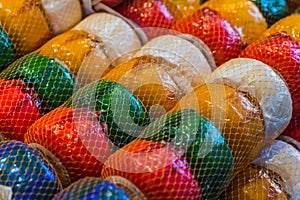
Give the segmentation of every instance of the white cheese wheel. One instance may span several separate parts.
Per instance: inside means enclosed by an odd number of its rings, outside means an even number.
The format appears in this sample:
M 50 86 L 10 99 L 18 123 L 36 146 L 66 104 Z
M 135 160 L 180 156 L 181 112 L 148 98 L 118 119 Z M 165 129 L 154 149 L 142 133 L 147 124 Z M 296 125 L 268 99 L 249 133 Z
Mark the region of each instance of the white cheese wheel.
M 82 11 L 81 6 L 79 0 L 42 0 L 42 2 L 44 9 L 45 9 L 47 18 L 54 35 L 57 35 L 64 32 L 68 30 L 77 24 L 82 18 Z
M 229 61 L 218 67 L 207 79 L 207 83 L 222 83 L 243 91 L 247 91 L 259 101 L 261 109 L 262 109 L 265 121 L 265 136 L 264 143 L 266 144 L 271 142 L 281 134 L 287 126 L 291 119 L 292 113 L 292 102 L 289 90 L 283 78 L 269 66 L 261 62 L 254 59 L 242 58 L 237 58 Z
M 129 24 L 119 17 L 108 13 L 100 12 L 91 15 L 87 17 L 74 27 L 74 29 L 81 30 L 85 30 L 85 31 L 102 39 L 105 45 L 108 57 L 112 64 L 117 65 L 121 63 L 129 58 L 141 47 L 141 43 L 136 33 Z
M 275 172 L 280 175 L 282 179 L 286 182 L 285 190 L 291 195 L 291 200 L 299 200 L 300 198 L 300 152 L 296 150 L 293 146 L 285 142 L 278 140 L 276 140 L 269 146 L 261 151 L 259 156 L 252 162 L 257 165 L 262 166 Z
M 171 35 L 163 35 L 165 36 L 160 36 L 153 39 L 144 45 L 134 56 L 137 57 L 145 55 L 149 55 L 157 57 L 161 57 L 169 62 L 178 66 L 176 69 L 171 69 L 173 70 L 168 72 L 175 75 L 173 77 L 179 85 L 185 85 L 184 92 L 189 92 L 193 88 L 203 83 L 207 77 L 211 74 L 212 70 L 207 60 L 200 50 L 194 45 L 190 42 L 180 37 Z M 189 82 L 184 84 L 180 84 L 178 83 Z

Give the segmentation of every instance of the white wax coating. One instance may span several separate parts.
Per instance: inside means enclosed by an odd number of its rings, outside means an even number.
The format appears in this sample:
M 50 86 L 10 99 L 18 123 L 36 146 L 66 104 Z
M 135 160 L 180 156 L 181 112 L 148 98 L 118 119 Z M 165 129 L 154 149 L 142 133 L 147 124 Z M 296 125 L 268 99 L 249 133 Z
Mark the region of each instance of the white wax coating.
M 120 18 L 111 14 L 101 12 L 90 15 L 73 28 L 79 30 L 84 30 L 91 34 L 96 36 L 102 39 L 105 45 L 106 50 L 110 61 L 116 65 L 121 63 L 129 58 L 141 47 L 141 43 L 138 37 L 135 32 L 130 26 L 130 25 Z M 117 59 L 119 59 L 117 63 L 115 63 Z
M 57 35 L 64 32 L 68 30 L 74 26 L 78 23 L 79 23 L 82 18 L 82 11 L 81 6 L 79 0 L 42 0 L 42 3 L 44 8 L 46 12 L 47 17 L 54 35 Z
M 275 172 L 288 184 L 285 187 L 286 191 L 291 195 L 293 200 L 299 200 L 300 198 L 300 152 L 296 150 L 293 146 L 285 142 L 278 140 L 276 140 L 269 146 L 261 151 L 259 156 L 252 162 L 257 165 L 262 166 Z
M 179 85 L 184 85 L 187 87 L 182 89 L 186 92 L 191 91 L 191 87 L 195 87 L 203 83 L 204 83 L 206 77 L 210 75 L 212 71 L 209 64 L 204 56 L 198 48 L 188 41 L 179 37 L 170 35 L 164 35 L 153 39 L 144 45 L 135 55 L 135 57 L 146 55 L 150 55 L 164 58 L 169 62 L 178 66 L 179 67 L 174 70 L 168 72 L 173 74 L 172 78 L 175 78 Z
M 265 138 L 264 143 L 271 142 L 281 134 L 287 126 L 292 117 L 292 102 L 289 90 L 283 78 L 269 66 L 257 60 L 245 58 L 237 58 L 229 61 L 218 67 L 207 79 L 207 83 L 224 83 L 241 90 L 248 92 L 258 100 L 264 116 L 266 128 Z

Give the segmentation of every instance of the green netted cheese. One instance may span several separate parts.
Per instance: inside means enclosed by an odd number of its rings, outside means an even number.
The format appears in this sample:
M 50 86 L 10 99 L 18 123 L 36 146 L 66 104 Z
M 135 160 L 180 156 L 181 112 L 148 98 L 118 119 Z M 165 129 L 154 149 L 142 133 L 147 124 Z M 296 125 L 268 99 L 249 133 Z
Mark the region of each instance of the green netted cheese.
M 108 127 L 109 137 L 112 142 L 118 147 L 122 147 L 130 142 L 136 138 L 139 134 L 145 125 L 150 124 L 150 119 L 148 114 L 144 106 L 137 97 L 136 97 L 128 90 L 123 86 L 119 84 L 114 82 L 110 82 L 103 80 L 99 80 L 88 85 L 80 89 L 66 102 L 65 106 L 71 106 L 74 108 L 87 108 L 93 111 L 100 112 L 101 116 L 99 120 L 106 123 Z
M 7 65 L 8 65 L 15 59 L 16 55 L 16 50 L 14 45 L 12 41 L 5 31 L 4 30 L 0 24 L 0 70 L 4 69 Z
M 171 112 L 157 119 L 142 131 L 140 138 L 157 142 L 161 141 L 170 145 L 177 151 L 183 150 L 185 152 L 185 156 L 190 165 L 192 171 L 200 187 L 202 199 L 216 199 L 229 184 L 232 178 L 233 170 L 234 158 L 230 148 L 226 143 L 222 135 L 216 127 L 212 123 L 212 122 L 199 115 L 195 110 L 181 110 Z
M 63 103 L 71 96 L 73 92 L 74 82 L 72 78 L 72 74 L 64 67 L 58 62 L 55 59 L 44 56 L 38 54 L 32 53 L 20 58 L 13 63 L 0 74 L 1 79 L 9 80 L 16 79 L 22 80 L 28 85 L 26 86 L 32 87 L 37 91 L 39 99 L 41 100 L 41 108 L 43 115 L 59 106 Z

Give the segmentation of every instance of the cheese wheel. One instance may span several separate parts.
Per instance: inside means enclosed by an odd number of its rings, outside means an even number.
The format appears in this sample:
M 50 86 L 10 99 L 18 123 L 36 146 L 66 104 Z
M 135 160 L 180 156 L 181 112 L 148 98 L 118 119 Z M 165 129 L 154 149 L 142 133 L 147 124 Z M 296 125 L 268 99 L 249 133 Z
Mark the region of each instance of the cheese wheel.
M 66 31 L 75 25 L 80 21 L 82 17 L 82 13 L 81 6 L 79 0 L 41 0 L 44 8 L 46 12 L 46 16 L 49 22 L 51 30 L 52 30 L 54 35 L 56 35 L 62 33 Z
M 177 66 L 170 63 L 165 60 L 166 59 L 150 56 L 142 56 L 133 58 L 119 65 L 115 68 L 110 71 L 103 79 L 110 81 L 117 82 L 124 86 L 142 101 L 146 108 L 150 113 L 151 117 L 154 118 L 158 117 L 164 114 L 173 108 L 184 94 L 184 90 L 181 89 L 183 84 L 179 85 L 173 78 L 179 78 L 184 77 L 178 73 L 180 72 L 176 70 Z M 168 72 L 172 70 L 173 74 Z
M 300 18 L 300 14 L 293 14 L 283 18 L 271 26 L 263 35 L 263 37 L 267 37 L 278 32 L 286 31 L 294 40 L 299 41 L 300 41 L 300 22 L 299 24 Z
M 204 117 L 212 121 L 215 125 L 223 134 L 225 140 L 231 149 L 235 159 L 234 168 L 234 174 L 238 173 L 246 167 L 258 154 L 262 144 L 264 136 L 264 120 L 262 115 L 262 111 L 256 99 L 252 97 L 249 93 L 240 91 L 229 86 L 218 84 L 206 84 L 196 88 L 195 90 L 186 94 L 173 109 L 174 110 L 193 109 L 198 112 Z
M 291 199 L 294 200 L 300 199 L 300 170 L 299 172 L 300 166 L 300 152 L 291 145 L 283 141 L 276 140 L 269 146 L 262 150 L 258 156 L 253 162 L 254 164 L 265 167 L 275 172 L 280 175 L 283 180 L 287 183 L 285 190 L 287 192 L 291 195 Z
M 36 49 L 46 42 L 50 37 L 50 29 L 40 0 L 16 0 L 12 1 L 8 0 L 0 0 L 0 21 L 4 30 L 6 30 L 9 36 L 12 40 L 16 47 L 17 52 L 18 56 L 22 56 Z
M 258 100 L 264 116 L 265 122 L 265 136 L 264 143 L 271 142 L 281 134 L 290 122 L 292 114 L 292 102 L 290 93 L 284 79 L 275 71 L 269 66 L 261 62 L 254 59 L 242 58 L 236 58 L 238 59 L 233 59 L 225 63 L 216 69 L 207 80 L 208 83 L 217 83 L 229 85 L 243 91 L 248 92 Z
M 182 38 L 176 36 L 170 35 L 165 35 L 163 36 L 157 37 L 153 39 L 144 45 L 135 55 L 135 57 L 150 55 L 152 56 L 161 57 L 173 64 L 178 66 L 177 70 L 181 71 L 189 82 L 188 85 L 195 87 L 200 84 L 204 82 L 206 77 L 211 74 L 212 71 L 210 66 L 204 55 L 202 53 L 197 47 L 190 42 Z M 190 91 L 192 89 L 185 88 L 186 92 Z
M 223 200 L 258 200 L 256 199 L 265 200 L 271 199 L 274 200 L 288 200 L 288 195 L 285 193 L 284 186 L 286 184 L 279 175 L 268 169 L 255 165 L 250 165 L 244 170 L 235 177 L 229 186 L 225 191 L 222 197 Z
M 225 19 L 238 31 L 241 36 L 243 41 L 249 44 L 256 40 L 257 38 L 267 30 L 267 23 L 264 17 L 257 6 L 252 1 L 248 0 L 210 0 L 201 5 L 201 8 L 208 7 L 219 12 L 221 16 Z
M 141 43 L 136 33 L 127 22 L 120 18 L 111 14 L 102 12 L 96 13 L 91 15 L 87 17 L 74 27 L 74 29 L 79 30 L 84 30 L 92 35 L 94 35 L 102 39 L 105 45 L 110 62 L 116 65 L 126 60 L 130 57 L 141 47 Z

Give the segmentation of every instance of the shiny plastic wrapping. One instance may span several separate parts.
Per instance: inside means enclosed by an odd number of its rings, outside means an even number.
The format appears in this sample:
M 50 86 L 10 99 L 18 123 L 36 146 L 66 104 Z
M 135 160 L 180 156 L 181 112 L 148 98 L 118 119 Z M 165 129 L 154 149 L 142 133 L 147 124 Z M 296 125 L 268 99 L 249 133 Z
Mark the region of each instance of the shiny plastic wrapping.
M 110 69 L 110 62 L 106 53 L 106 49 L 101 39 L 93 36 L 82 30 L 70 30 L 50 40 L 37 50 L 18 59 L 1 72 L 1 94 L 3 97 L 1 100 L 2 105 L 1 110 L 1 130 L 6 138 L 17 139 L 23 141 L 24 135 L 31 124 L 41 116 L 59 106 L 67 100 L 72 94 L 75 89 L 95 80 L 97 80 Z
M 133 58 L 121 64 L 109 72 L 103 79 L 110 81 L 117 82 L 123 85 L 142 101 L 146 108 L 151 114 L 154 118 L 163 114 L 173 108 L 184 94 L 184 92 L 177 83 L 176 80 L 172 80 L 172 75 L 167 72 L 173 70 L 176 72 L 176 68 L 177 66 L 168 62 L 164 59 L 151 56 L 142 56 Z
M 75 199 L 194 200 L 272 200 L 299 200 L 300 184 L 300 80 L 300 55 L 299 0 L 93 0 L 0 0 L 0 199 L 69 199 Z
M 139 57 L 136 57 L 125 62 L 121 64 L 112 70 L 103 79 L 110 81 L 117 82 L 123 85 L 139 98 L 143 103 L 146 107 L 148 111 L 152 108 L 153 117 L 162 114 L 158 112 L 168 111 L 174 107 L 179 100 L 183 95 L 184 91 L 180 88 L 178 86 L 171 76 L 167 71 L 169 69 L 175 69 L 176 65 L 171 64 L 162 58 L 158 58 L 151 56 L 143 56 Z
M 96 13 L 91 15 L 87 17 L 74 27 L 75 30 L 83 30 L 90 34 L 100 38 L 103 42 L 106 48 L 106 52 L 111 63 L 118 64 L 124 61 L 129 57 L 133 55 L 141 46 L 141 41 L 139 37 L 133 28 L 125 21 L 121 18 L 112 14 L 102 12 Z
M 71 180 L 74 181 L 87 176 L 100 176 L 103 164 L 108 157 L 119 147 L 121 147 L 133 140 L 138 135 L 134 135 L 134 131 L 138 131 L 144 126 L 148 124 L 150 120 L 144 107 L 139 100 L 135 97 L 125 88 L 119 84 L 101 80 L 92 83 L 79 90 L 62 106 L 45 115 L 34 123 L 29 129 L 25 137 L 26 143 L 37 143 L 42 145 L 54 154 L 63 164 L 67 169 L 70 175 Z
M 52 36 L 60 33 L 70 28 L 80 21 L 82 17 L 80 4 L 78 0 L 56 0 L 52 1 L 44 0 L 22 0 L 10 1 L 2 0 L 0 10 L 0 19 L 3 29 L 7 31 L 8 35 L 12 40 L 16 48 L 18 57 L 19 57 L 31 52 L 39 47 L 43 44 Z
M 105 159 L 112 152 L 108 140 L 104 135 L 107 130 L 105 123 L 99 124 L 92 121 L 96 115 L 87 110 L 75 110 L 71 108 L 58 108 L 43 117 L 32 125 L 25 136 L 25 143 L 37 143 L 42 145 L 50 151 L 60 160 L 67 170 L 72 182 L 77 180 L 86 176 L 99 176 L 102 165 L 101 159 Z M 96 159 L 89 151 L 98 156 Z M 89 150 L 85 145 L 89 143 L 90 143 Z M 80 119 L 81 125 L 75 122 Z M 97 148 L 99 146 L 102 148 Z
M 102 13 L 93 14 L 87 17 L 74 27 L 73 29 L 58 36 L 49 41 L 38 50 L 39 53 L 54 57 L 62 61 L 70 67 L 71 71 L 77 73 L 85 57 L 90 57 L 86 63 L 95 62 L 90 65 L 100 65 L 100 68 L 107 69 L 109 66 L 105 63 L 115 63 L 119 59 L 125 59 L 141 47 L 141 42 L 138 34 L 133 27 L 121 18 L 112 14 L 101 12 Z M 81 72 L 84 73 L 88 73 L 88 70 Z M 101 75 L 101 71 L 97 73 Z
M 241 37 L 235 28 L 227 21 L 216 11 L 206 7 L 204 7 L 191 15 L 186 17 L 179 20 L 173 25 L 172 25 L 171 29 L 182 33 L 194 35 L 203 41 L 211 50 L 216 62 L 217 67 L 218 66 L 227 61 L 238 56 L 242 50 L 244 44 L 242 41 Z
M 251 12 L 247 13 L 245 9 L 243 13 L 246 15 L 242 15 L 239 13 L 240 11 L 236 13 L 231 13 L 239 16 L 232 20 L 240 21 L 238 22 L 242 24 L 247 26 L 247 22 L 251 22 L 252 25 L 253 21 L 258 21 L 262 19 L 261 16 L 262 15 L 265 20 L 269 26 L 273 25 L 274 23 L 283 18 L 291 14 L 294 10 L 300 6 L 300 4 L 298 0 L 254 0 L 244 1 L 226 0 L 226 1 L 222 1 L 223 4 L 225 2 L 225 6 L 227 5 L 227 11 L 225 10 L 221 10 L 221 12 L 228 13 L 228 9 L 233 11 L 237 8 L 244 8 L 242 7 L 237 7 L 237 5 L 248 5 L 249 11 L 251 10 Z M 215 7 L 216 5 L 216 10 L 223 6 L 224 6 L 224 5 L 218 4 L 214 4 Z M 208 0 L 200 0 L 202 6 L 204 4 L 207 4 Z M 245 20 L 251 18 L 246 18 L 247 15 L 252 17 L 253 18 L 249 21 Z M 257 7 L 259 10 L 261 14 L 257 13 Z M 252 2 L 256 5 L 256 9 L 250 1 L 251 2 Z M 216 1 L 212 1 L 213 3 L 218 2 Z
M 175 18 L 175 20 L 178 20 L 191 14 L 196 11 L 199 7 L 200 5 L 200 1 L 198 0 L 187 0 L 189 1 L 183 0 L 163 0 L 163 2 L 173 15 Z
M 300 199 L 300 177 L 299 173 L 300 163 L 300 152 L 291 145 L 283 141 L 277 140 L 269 146 L 262 150 L 258 156 L 253 162 L 255 164 L 264 167 L 273 171 L 279 175 L 286 183 L 284 189 L 291 197 L 292 200 Z
M 269 36 L 278 32 L 286 32 L 296 41 L 300 42 L 300 23 L 299 25 L 300 18 L 300 14 L 293 14 L 281 19 L 270 27 L 264 34 L 264 37 Z
M 15 79 L 23 81 L 27 87 L 31 88 L 36 91 L 40 100 L 41 104 L 40 108 L 41 110 L 41 114 L 44 114 L 50 111 L 59 106 L 63 103 L 72 95 L 74 86 L 75 84 L 71 72 L 65 66 L 63 63 L 55 59 L 35 53 L 31 53 L 24 56 L 20 58 L 13 63 L 7 68 L 3 71 L 0 74 L 1 79 L 8 80 L 13 80 Z
M 29 143 L 28 145 L 41 153 L 44 158 L 48 161 L 55 170 L 63 188 L 64 188 L 70 185 L 71 184 L 71 180 L 67 170 L 60 160 L 51 152 L 43 146 L 39 144 L 35 143 Z
M 134 55 L 135 57 L 151 55 L 157 57 L 161 57 L 165 59 L 169 62 L 178 66 L 176 70 L 179 72 L 174 72 L 177 76 L 173 77 L 177 82 L 178 84 L 182 83 L 187 87 L 183 89 L 187 92 L 198 85 L 204 83 L 206 77 L 211 74 L 212 70 L 215 68 L 214 59 L 210 51 L 207 46 L 197 46 L 195 44 L 197 41 L 194 44 L 183 37 L 180 37 L 180 35 L 172 36 L 174 35 L 167 35 L 163 36 L 157 37 L 147 43 Z M 200 40 L 194 37 L 190 39 L 192 40 Z M 183 75 L 180 79 L 180 74 L 185 74 Z M 209 55 L 208 59 L 205 55 Z M 207 51 L 203 53 L 203 51 Z M 205 44 L 202 42 L 203 45 Z
M 237 30 L 216 12 L 208 9 L 203 10 L 199 10 L 198 2 L 192 1 L 185 2 L 181 1 L 166 0 L 164 1 L 151 0 L 147 1 L 127 1 L 117 6 L 114 10 L 107 8 L 99 3 L 94 7 L 88 4 L 86 9 L 89 13 L 100 12 L 104 10 L 108 12 L 117 14 L 115 11 L 119 12 L 120 17 L 125 17 L 128 21 L 141 27 L 145 32 L 149 39 L 159 36 L 172 33 L 172 29 L 179 32 L 191 34 L 199 38 L 204 41 L 206 45 L 210 48 L 216 60 L 216 64 L 219 65 L 231 58 L 237 57 L 241 50 L 244 44 L 241 40 L 241 38 Z M 192 12 L 186 11 L 183 14 L 176 10 L 180 9 L 181 6 L 186 7 L 184 4 L 191 4 Z M 177 6 L 174 6 L 175 1 Z
M 76 88 L 83 86 L 83 85 L 98 79 L 110 70 L 110 62 L 107 54 L 105 46 L 101 38 L 95 37 L 91 35 L 85 31 L 81 30 L 71 30 L 53 38 L 43 45 L 43 46 L 34 52 L 46 56 L 50 58 L 54 58 L 60 61 L 65 64 L 65 65 L 76 79 Z
M 197 10 L 200 4 L 200 2 L 196 0 L 188 0 L 190 1 L 182 0 L 164 0 L 158 5 L 163 5 L 162 9 L 159 9 L 152 7 L 151 3 L 155 3 L 155 1 L 151 1 L 151 0 L 140 3 L 136 2 L 132 3 L 129 2 L 131 1 L 119 0 L 82 0 L 84 10 L 86 14 L 97 12 L 102 9 L 104 4 L 105 5 L 109 7 L 118 9 L 117 5 L 120 5 L 120 7 L 125 7 L 130 10 L 137 8 L 141 5 L 143 6 L 143 3 L 147 3 L 146 4 L 143 9 L 137 10 L 134 12 L 140 14 L 141 18 L 146 13 L 153 12 L 154 11 L 160 12 L 164 14 L 168 12 L 162 10 L 166 7 L 172 15 L 177 19 L 190 14 Z M 152 21 L 146 16 L 144 17 L 145 21 Z
M 270 199 L 275 200 L 289 200 L 289 195 L 285 191 L 285 186 L 286 184 L 278 174 L 270 170 L 263 167 L 260 167 L 256 165 L 250 165 L 235 177 L 222 196 L 222 200 L 255 200 L 259 199 L 266 200 Z
M 16 55 L 16 50 L 14 45 L 11 39 L 3 28 L 2 27 L 0 22 L 0 50 L 0 70 L 4 69 L 5 67 L 11 63 L 15 59 Z
M 41 116 L 40 111 L 40 101 L 35 90 L 26 86 L 23 81 L 15 80 L 0 80 L 0 104 L 2 105 L 0 108 L 0 120 L 1 124 L 0 131 L 3 136 L 8 139 L 13 139 L 21 141 L 24 141 L 24 136 L 30 126 Z
M 263 113 L 258 101 L 250 94 L 248 92 L 244 92 L 232 87 L 221 84 L 204 84 L 206 85 L 199 86 L 193 91 L 186 94 L 178 103 L 173 110 L 193 109 L 199 112 L 203 116 L 211 120 L 222 133 L 226 142 L 231 149 L 234 156 L 234 173 L 236 174 L 249 164 L 257 155 L 262 145 L 265 134 L 265 124 L 263 116 Z
M 238 0 L 240 1 L 232 0 L 210 0 L 201 5 L 201 8 L 208 7 L 219 12 L 219 14 L 231 24 L 238 32 L 242 39 L 245 43 L 250 44 L 263 34 L 267 29 L 267 24 L 265 19 L 260 11 L 256 5 L 252 1 L 248 0 Z
M 73 184 L 66 188 L 62 191 L 60 193 L 56 194 L 53 200 L 59 200 L 80 199 L 92 199 L 90 200 L 97 199 L 110 199 L 127 200 L 131 199 L 129 197 L 121 188 L 117 187 L 112 183 L 106 180 L 103 180 L 99 178 L 93 177 L 88 177 L 79 180 L 73 183 Z
M 191 14 L 197 10 L 199 6 L 199 2 L 195 0 L 191 0 L 187 1 L 183 0 L 167 0 L 159 1 L 155 0 L 139 1 L 123 1 L 117 6 L 112 9 L 110 4 L 115 4 L 121 1 L 116 0 L 106 0 L 102 1 L 96 0 L 83 0 L 83 7 L 84 12 L 88 15 L 92 13 L 105 11 L 106 12 L 114 14 L 122 18 L 126 21 L 133 26 L 138 28 L 141 27 L 145 32 L 149 39 L 162 35 L 169 32 L 169 28 L 175 21 L 180 19 Z M 140 30 L 136 31 L 140 33 Z
M 300 42 L 293 39 L 294 36 L 284 32 L 279 32 L 274 34 L 260 40 L 250 45 L 241 53 L 239 57 L 256 59 L 268 65 L 278 72 L 282 76 L 286 82 L 290 93 L 291 94 L 293 110 L 292 111 L 292 118 L 284 134 L 287 135 L 292 136 L 296 139 L 298 138 L 298 134 L 299 126 L 298 122 L 300 115 L 300 86 L 299 82 L 300 72 L 300 59 L 299 55 L 300 47 Z M 272 25 L 276 27 L 276 24 Z
M 56 171 L 43 155 L 37 150 L 27 145 L 20 142 L 14 141 L 2 141 L 0 144 L 1 147 L 0 152 L 0 191 L 1 195 L 7 194 L 8 199 L 52 199 L 56 193 L 61 192 L 62 186 Z
M 12 139 L 24 141 L 24 135 L 32 124 L 43 115 L 48 112 L 59 106 L 64 102 L 72 95 L 74 86 L 75 84 L 71 72 L 65 67 L 64 63 L 52 58 L 35 53 L 31 53 L 21 57 L 0 73 L 1 80 L 0 81 L 0 100 L 1 106 L 0 113 L 1 131 L 4 137 L 8 139 Z
M 20 58 L 5 69 L 0 75 L 1 79 L 13 82 L 14 78 L 24 82 L 21 89 L 29 91 L 26 93 L 18 92 L 14 85 L 10 90 L 6 87 L 2 88 L 3 95 L 7 96 L 10 92 L 15 91 L 15 98 L 4 98 L 0 101 L 4 104 L 1 114 L 2 130 L 5 137 L 12 139 L 24 140 L 24 135 L 31 124 L 41 116 L 56 108 L 66 101 L 73 93 L 77 89 L 104 76 L 113 66 L 112 62 L 115 60 L 115 50 L 116 43 L 111 46 L 109 42 L 119 42 L 114 40 L 122 29 L 121 24 L 123 25 L 123 30 L 129 32 L 128 34 L 132 39 L 133 50 L 140 47 L 140 42 L 133 29 L 120 18 L 107 14 L 94 14 L 98 16 L 97 21 L 89 21 L 95 23 L 99 23 L 108 28 L 106 30 L 102 29 L 102 35 L 99 31 L 95 36 L 94 26 L 86 26 L 91 28 L 92 32 L 81 30 L 70 30 L 53 38 L 47 42 L 41 47 L 35 51 Z M 19 99 L 23 98 L 24 94 L 28 96 L 23 103 L 25 105 L 20 105 L 21 101 L 17 99 L 17 94 Z M 119 48 L 130 52 L 130 45 Z M 14 102 L 19 104 L 15 106 L 7 106 Z M 110 25 L 115 23 L 115 31 Z M 128 37 L 126 45 L 131 41 Z M 105 37 L 104 41 L 99 36 Z M 14 110 L 15 107 L 22 110 Z M 82 26 L 86 21 L 82 21 Z M 126 53 L 121 52 L 122 55 Z M 24 116 L 27 120 L 23 119 Z
M 139 139 L 125 146 L 108 159 L 103 170 L 103 176 L 116 175 L 120 175 L 131 180 L 145 195 L 149 199 L 195 199 L 199 198 L 198 189 L 195 185 L 195 179 L 200 191 L 201 199 L 216 199 L 231 181 L 233 173 L 234 158 L 230 149 L 219 130 L 208 120 L 201 116 L 195 110 L 181 110 L 179 111 L 170 112 L 155 120 L 140 133 Z M 168 190 L 169 186 L 175 190 Z M 193 174 L 189 173 L 188 167 Z M 144 184 L 144 180 L 149 180 Z M 185 166 L 187 162 L 189 167 Z M 181 192 L 186 195 L 180 195 Z
M 151 119 L 143 103 L 126 88 L 122 85 L 114 82 L 103 80 L 99 80 L 84 87 L 75 93 L 64 105 L 64 106 L 76 108 L 85 108 L 102 115 L 98 117 L 98 120 L 107 124 L 108 128 L 108 133 L 107 135 L 111 142 L 115 145 L 114 150 L 118 147 L 122 147 L 135 139 L 141 130 L 151 122 Z
M 102 12 L 111 14 L 120 18 L 126 22 L 132 28 L 133 28 L 140 40 L 142 44 L 146 43 L 148 40 L 146 33 L 144 31 L 137 23 L 130 19 L 125 17 L 114 9 L 113 9 L 109 6 L 106 4 L 112 3 L 115 1 L 123 1 L 121 0 L 103 0 L 105 1 L 97 0 L 83 0 L 82 4 L 83 10 L 84 11 L 86 15 L 91 15 L 95 13 Z M 98 26 L 98 24 L 95 25 Z
M 170 9 L 163 1 L 150 0 L 146 1 L 126 1 L 119 6 L 114 9 L 118 12 L 125 17 L 135 22 L 139 26 L 144 29 L 149 39 L 162 35 L 164 31 L 169 29 L 175 21 L 175 18 Z M 147 29 L 150 27 L 156 27 L 162 29 Z
M 52 32 L 52 35 L 57 35 L 62 33 L 68 30 L 81 21 L 82 17 L 82 12 L 80 2 L 79 0 L 41 0 L 43 6 L 45 10 L 45 12 L 49 25 L 50 28 Z
M 157 117 L 172 109 L 182 96 L 191 91 L 197 86 L 204 83 L 205 79 L 211 72 L 214 67 L 213 57 L 207 50 L 205 47 L 193 44 L 187 40 L 178 36 L 166 35 L 154 39 L 145 44 L 134 56 L 134 58 L 128 60 L 117 66 L 104 76 L 103 79 L 120 83 L 128 89 L 142 101 L 153 118 Z M 186 52 L 186 56 L 182 56 L 182 52 Z M 205 51 L 204 55 L 201 51 Z
M 279 136 L 283 132 L 290 122 L 292 115 L 292 101 L 287 84 L 280 74 L 269 66 L 261 62 L 254 59 L 242 58 L 237 58 L 225 63 L 216 69 L 207 79 L 207 83 L 216 83 L 228 85 L 242 91 L 248 92 L 259 101 L 260 106 L 262 110 L 265 122 L 265 134 L 264 143 L 266 144 L 271 142 Z
M 128 179 L 138 187 L 147 199 L 200 199 L 200 191 L 194 176 L 190 170 L 190 168 L 186 160 L 181 158 L 181 155 L 171 150 L 171 148 L 160 143 L 156 143 L 151 141 L 137 140 L 130 143 L 114 154 L 107 161 L 103 170 L 102 176 L 104 177 L 112 175 L 122 176 Z
M 24 0 L 10 1 L 3 0 L 1 3 L 1 11 L 0 20 L 4 29 L 7 30 L 8 34 L 11 38 L 16 47 L 19 56 L 25 55 L 40 46 L 50 38 L 50 29 L 48 25 L 47 19 L 45 15 L 45 11 L 40 0 Z
M 270 26 L 282 18 L 286 17 L 287 16 L 292 13 L 292 11 L 296 8 L 293 8 L 291 4 L 288 3 L 289 0 L 270 0 L 266 1 L 262 0 L 250 0 L 253 2 L 257 5 L 260 10 L 268 23 L 268 26 Z

